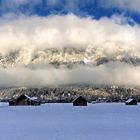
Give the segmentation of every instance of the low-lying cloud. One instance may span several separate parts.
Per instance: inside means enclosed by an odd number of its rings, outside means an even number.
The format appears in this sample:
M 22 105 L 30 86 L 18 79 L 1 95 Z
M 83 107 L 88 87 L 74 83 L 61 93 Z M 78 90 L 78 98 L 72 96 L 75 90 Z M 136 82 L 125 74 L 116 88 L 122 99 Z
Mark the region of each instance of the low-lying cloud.
M 121 57 L 139 59 L 140 57 L 140 39 L 140 29 L 139 25 L 135 24 L 131 27 L 127 22 L 127 18 L 122 17 L 114 16 L 110 19 L 105 17 L 98 20 L 87 17 L 81 18 L 71 14 L 63 16 L 36 17 L 38 16 L 28 17 L 24 17 L 13 20 L 0 20 L 0 51 L 1 55 L 0 64 L 4 63 L 4 56 L 6 57 L 11 56 L 6 61 L 11 61 L 12 57 L 12 53 L 20 52 L 18 57 L 22 56 L 23 61 L 26 61 L 26 59 L 32 59 L 32 55 L 37 51 L 46 51 L 50 48 L 56 49 L 61 51 L 65 48 L 83 49 L 87 49 L 87 55 L 92 53 L 98 58 L 107 57 L 111 58 L 116 57 Z M 53 67 L 47 66 L 43 67 L 35 63 L 36 67 L 35 69 L 31 69 L 28 65 L 24 66 L 23 63 L 21 67 L 14 65 L 5 69 L 1 67 L 0 72 L 0 87 L 25 86 L 33 87 L 38 86 L 47 86 L 52 85 L 57 86 L 67 84 L 80 84 L 103 85 L 111 84 L 120 85 L 140 85 L 140 67 L 127 64 L 128 63 L 114 62 L 110 62 L 97 66 L 82 66 L 77 65 L 77 67 L 72 69 L 61 68 L 57 69 Z M 46 57 L 43 59 L 47 59 Z
M 95 67 L 81 67 L 81 66 L 77 68 L 69 70 L 70 69 L 55 69 L 51 67 L 49 67 L 41 69 L 40 68 L 36 69 L 30 69 L 23 67 L 3 69 L 0 70 L 0 86 L 3 87 L 24 87 L 22 86 L 29 87 L 33 87 L 52 86 L 56 86 L 74 84 L 87 84 L 96 86 L 96 85 L 100 86 L 101 85 L 122 85 L 139 86 L 140 80 L 140 67 L 136 67 L 130 66 L 126 64 L 120 63 L 109 63 L 109 64 L 97 66 Z

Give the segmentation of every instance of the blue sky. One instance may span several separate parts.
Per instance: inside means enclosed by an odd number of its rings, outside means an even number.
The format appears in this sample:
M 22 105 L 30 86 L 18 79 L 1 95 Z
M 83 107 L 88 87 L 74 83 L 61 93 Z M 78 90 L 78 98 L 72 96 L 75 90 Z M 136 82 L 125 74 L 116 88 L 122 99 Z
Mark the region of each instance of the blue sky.
M 140 23 L 140 1 L 138 0 L 0 0 L 0 15 L 3 16 L 9 14 L 25 15 L 27 16 L 36 15 L 41 16 L 58 15 L 62 15 L 70 13 L 72 13 L 76 15 L 81 17 L 84 16 L 90 16 L 96 18 L 94 19 L 99 19 L 102 17 L 107 16 L 105 17 L 110 17 L 113 15 L 122 15 L 131 18 L 137 23 Z

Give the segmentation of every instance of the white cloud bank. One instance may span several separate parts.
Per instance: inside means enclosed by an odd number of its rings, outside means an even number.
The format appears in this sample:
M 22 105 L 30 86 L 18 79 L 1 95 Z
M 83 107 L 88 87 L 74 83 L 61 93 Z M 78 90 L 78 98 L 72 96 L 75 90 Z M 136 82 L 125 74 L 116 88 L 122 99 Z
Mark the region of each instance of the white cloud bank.
M 86 18 L 80 18 L 71 14 L 64 16 L 50 16 L 46 18 L 40 17 L 27 17 L 19 18 L 15 20 L 11 21 L 0 21 L 0 53 L 4 56 L 5 54 L 10 55 L 11 52 L 15 52 L 19 50 L 23 53 L 27 54 L 27 52 L 22 50 L 28 50 L 30 56 L 37 50 L 47 50 L 48 48 L 52 48 L 63 49 L 64 47 L 77 48 L 77 49 L 82 48 L 86 49 L 92 47 L 96 56 L 100 58 L 105 56 L 108 57 L 112 57 L 116 55 L 122 55 L 128 57 L 136 57 L 140 58 L 140 29 L 139 25 L 134 25 L 133 27 L 127 24 L 126 18 L 113 16 L 111 19 L 105 18 L 98 20 L 92 19 L 88 17 Z M 127 64 L 115 62 L 111 63 L 93 67 L 78 67 L 75 69 L 67 70 L 69 69 L 58 69 L 47 67 L 43 68 L 39 67 L 35 69 L 31 69 L 27 67 L 19 67 L 3 69 L 0 69 L 0 87 L 19 86 L 40 86 L 82 83 L 98 85 L 106 84 L 127 85 L 140 85 L 140 66 L 135 67 Z
M 33 50 L 38 49 L 40 50 L 50 48 L 54 48 L 61 49 L 65 47 L 80 48 L 86 48 L 90 45 L 96 48 L 97 47 L 104 49 L 105 46 L 105 52 L 113 52 L 119 48 L 120 48 L 126 51 L 134 49 L 135 50 L 139 50 L 140 39 L 140 30 L 139 25 L 131 26 L 127 24 L 126 18 L 114 16 L 112 19 L 107 18 L 103 18 L 99 20 L 95 20 L 90 18 L 81 18 L 71 14 L 64 16 L 60 16 L 38 17 L 26 17 L 20 18 L 16 20 L 11 21 L 1 22 L 0 31 L 0 53 L 7 53 L 11 51 L 15 51 L 20 49 L 27 48 Z M 109 49 L 111 45 L 111 51 Z
M 31 87 L 52 86 L 57 86 L 71 84 L 80 84 L 101 85 L 122 85 L 139 86 L 140 80 L 140 67 L 133 67 L 126 64 L 118 63 L 110 63 L 105 65 L 101 65 L 97 67 L 79 67 L 75 69 L 70 70 L 66 69 L 55 69 L 51 67 L 49 67 L 42 69 L 40 68 L 33 70 L 26 68 L 22 67 L 16 68 L 1 69 L 0 72 L 0 86 L 3 87 L 19 87 L 23 86 L 27 87 Z

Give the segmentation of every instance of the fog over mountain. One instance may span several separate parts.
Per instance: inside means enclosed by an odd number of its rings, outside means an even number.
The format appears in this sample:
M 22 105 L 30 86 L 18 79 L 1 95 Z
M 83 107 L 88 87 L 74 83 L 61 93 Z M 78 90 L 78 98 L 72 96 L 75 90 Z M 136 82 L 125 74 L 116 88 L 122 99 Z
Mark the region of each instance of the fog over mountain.
M 98 20 L 90 17 L 79 17 L 72 14 L 66 15 L 53 15 L 46 17 L 33 16 L 29 18 L 26 16 L 21 16 L 9 20 L 4 16 L 0 21 L 0 86 L 3 87 L 24 86 L 28 87 L 45 86 L 53 85 L 56 86 L 68 84 L 80 84 L 103 85 L 134 85 L 140 86 L 140 39 L 140 27 L 135 22 L 133 26 L 127 23 L 131 19 L 121 16 L 114 16 L 111 18 L 104 17 Z

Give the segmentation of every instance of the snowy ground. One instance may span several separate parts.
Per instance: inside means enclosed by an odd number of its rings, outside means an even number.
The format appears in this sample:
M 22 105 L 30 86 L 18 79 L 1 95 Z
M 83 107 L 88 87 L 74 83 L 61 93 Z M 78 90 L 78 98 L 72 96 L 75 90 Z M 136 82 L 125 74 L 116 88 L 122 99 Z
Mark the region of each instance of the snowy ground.
M 3 140 L 140 140 L 140 105 L 136 106 L 126 106 L 123 104 L 92 104 L 87 107 L 73 107 L 72 104 L 49 104 L 36 107 L 28 107 L 30 106 L 22 107 L 11 107 L 0 104 L 0 139 Z

